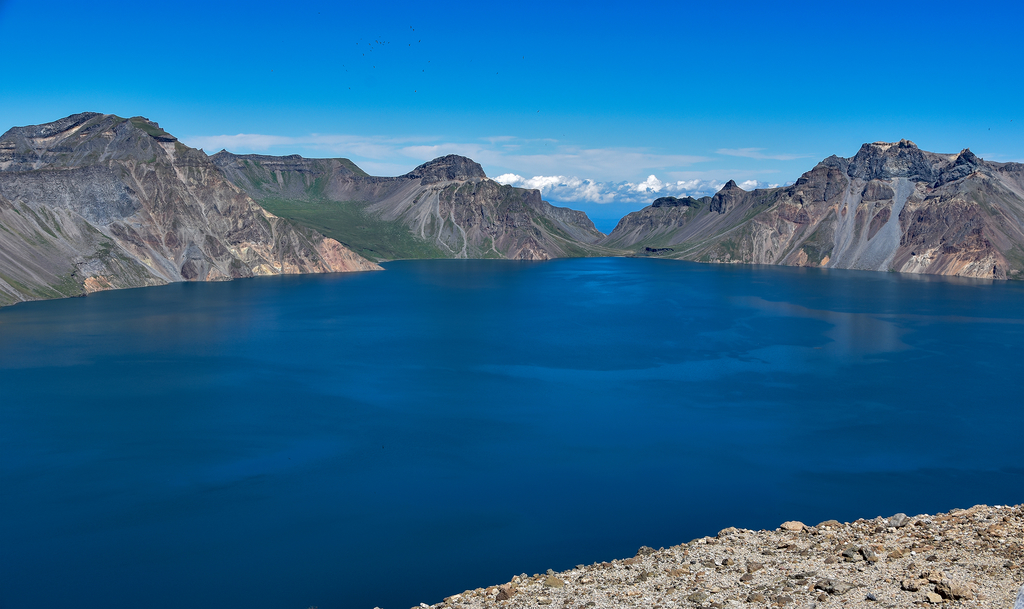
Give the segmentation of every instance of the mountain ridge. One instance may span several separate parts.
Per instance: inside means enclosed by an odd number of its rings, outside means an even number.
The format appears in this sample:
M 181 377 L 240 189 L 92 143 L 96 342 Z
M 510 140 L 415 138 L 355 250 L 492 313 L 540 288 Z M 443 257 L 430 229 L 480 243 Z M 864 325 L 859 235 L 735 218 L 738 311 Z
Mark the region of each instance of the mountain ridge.
M 210 157 L 227 178 L 268 209 L 329 234 L 368 257 L 380 260 L 399 258 L 501 258 L 534 260 L 617 252 L 594 246 L 604 236 L 583 212 L 553 206 L 542 199 L 539 191 L 500 184 L 488 178 L 479 164 L 463 156 L 450 155 L 431 160 L 398 177 L 376 177 L 338 168 L 352 162 L 345 159 L 296 159 L 283 171 L 280 158 L 261 155 L 236 155 L 223 150 Z M 362 235 L 359 228 L 374 227 Z
M 984 161 L 968 149 L 952 155 L 922 151 L 910 140 L 865 143 L 852 158 L 829 156 L 789 186 L 745 192 L 732 181 L 712 197 L 669 204 L 652 205 L 624 217 L 601 244 L 630 250 L 635 254 L 710 262 L 736 262 L 952 275 L 993 279 L 1024 278 L 1024 164 Z
M 204 152 L 189 148 L 148 119 L 87 112 L 76 114 L 50 123 L 9 129 L 0 140 L 0 304 L 45 298 L 78 296 L 105 289 L 159 285 L 174 281 L 221 280 L 271 274 L 365 270 L 381 268 L 317 232 L 298 228 L 265 210 L 223 178 Z
M 0 137 L 0 305 L 35 299 L 85 295 L 98 290 L 163 284 L 172 281 L 224 280 L 258 275 L 380 269 L 372 260 L 407 258 L 504 258 L 528 260 L 601 255 L 635 255 L 709 262 L 772 264 L 951 275 L 995 279 L 1024 279 L 1024 164 L 985 161 L 966 148 L 955 154 L 925 152 L 910 140 L 864 143 L 852 157 L 828 156 L 789 186 L 745 191 L 732 179 L 711 197 L 658 197 L 647 207 L 624 216 L 608 236 L 598 231 L 585 213 L 545 202 L 539 191 L 500 184 L 488 178 L 479 163 L 458 155 L 439 156 L 398 177 L 371 176 L 348 159 L 309 159 L 301 156 L 239 155 L 223 150 L 213 155 L 188 147 L 149 118 L 84 112 L 43 124 L 11 128 Z

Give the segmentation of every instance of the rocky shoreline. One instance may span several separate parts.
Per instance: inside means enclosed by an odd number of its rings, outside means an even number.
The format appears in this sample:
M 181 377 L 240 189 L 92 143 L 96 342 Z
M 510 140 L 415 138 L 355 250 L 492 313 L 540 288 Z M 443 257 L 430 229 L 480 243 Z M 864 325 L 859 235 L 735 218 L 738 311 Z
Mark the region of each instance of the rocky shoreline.
M 420 604 L 427 609 L 517 608 L 544 607 L 575 609 L 626 607 L 723 609 L 728 608 L 864 607 L 875 609 L 935 605 L 1012 609 L 1024 578 L 1024 506 L 979 506 L 931 515 L 880 517 L 843 524 L 832 519 L 813 526 L 788 521 L 772 532 L 726 528 L 713 537 L 698 538 L 686 544 L 660 549 L 641 547 L 635 557 L 583 566 L 561 572 L 515 576 L 507 583 L 455 594 L 434 605 Z

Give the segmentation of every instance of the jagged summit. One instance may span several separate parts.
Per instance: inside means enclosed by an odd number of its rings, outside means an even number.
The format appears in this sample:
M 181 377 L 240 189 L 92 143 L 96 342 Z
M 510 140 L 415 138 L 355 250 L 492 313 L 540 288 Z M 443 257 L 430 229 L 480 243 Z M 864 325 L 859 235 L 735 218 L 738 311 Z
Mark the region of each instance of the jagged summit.
M 420 178 L 423 185 L 444 181 L 451 181 L 455 180 L 464 181 L 483 179 L 487 177 L 481 166 L 470 158 L 452 154 L 437 158 L 420 165 L 402 177 L 413 178 Z

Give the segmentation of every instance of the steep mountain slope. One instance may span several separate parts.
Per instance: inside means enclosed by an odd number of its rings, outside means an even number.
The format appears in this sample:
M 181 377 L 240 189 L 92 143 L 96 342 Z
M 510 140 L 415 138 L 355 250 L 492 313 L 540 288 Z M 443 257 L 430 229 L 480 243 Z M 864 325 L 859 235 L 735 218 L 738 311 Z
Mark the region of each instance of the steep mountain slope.
M 629 249 L 638 254 L 706 261 L 757 263 L 938 274 L 1001 279 L 1024 277 L 1024 164 L 985 162 L 966 149 L 958 154 L 936 154 L 923 151 L 905 139 L 897 143 L 866 143 L 853 158 L 828 157 L 789 187 L 745 192 L 732 181 L 714 196 L 698 199 L 658 199 L 653 205 L 624 217 L 602 245 Z
M 149 120 L 85 112 L 43 125 L 13 128 L 0 137 L 0 305 L 27 300 L 79 295 L 102 289 L 148 286 L 186 280 L 214 280 L 274 274 L 379 269 L 334 240 L 307 229 L 299 230 L 286 221 L 267 212 L 225 179 L 203 152 L 186 147 Z
M 594 245 L 604 237 L 583 212 L 552 206 L 541 199 L 539 191 L 501 185 L 487 178 L 479 164 L 467 158 L 451 155 L 430 161 L 399 177 L 371 177 L 346 159 L 307 159 L 297 156 L 236 155 L 222 151 L 210 157 L 225 176 L 269 210 L 327 234 L 370 258 L 502 258 L 540 260 L 558 257 L 594 255 L 611 251 Z

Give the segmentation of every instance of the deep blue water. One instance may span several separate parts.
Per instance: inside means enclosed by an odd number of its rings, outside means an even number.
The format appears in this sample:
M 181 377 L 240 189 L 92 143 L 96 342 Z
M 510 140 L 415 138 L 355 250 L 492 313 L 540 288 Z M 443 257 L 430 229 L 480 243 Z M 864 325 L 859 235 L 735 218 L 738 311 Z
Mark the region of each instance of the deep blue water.
M 810 523 L 1024 501 L 1021 392 L 1024 349 L 1024 285 L 861 272 L 709 265 L 637 259 L 583 259 L 533 263 L 498 261 L 394 262 L 378 273 L 272 278 L 108 292 L 82 299 L 29 303 L 0 310 L 0 607 L 337 607 L 401 609 L 522 574 L 629 556 L 641 545 L 668 546 L 734 526 L 763 529 L 793 518 Z

